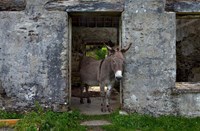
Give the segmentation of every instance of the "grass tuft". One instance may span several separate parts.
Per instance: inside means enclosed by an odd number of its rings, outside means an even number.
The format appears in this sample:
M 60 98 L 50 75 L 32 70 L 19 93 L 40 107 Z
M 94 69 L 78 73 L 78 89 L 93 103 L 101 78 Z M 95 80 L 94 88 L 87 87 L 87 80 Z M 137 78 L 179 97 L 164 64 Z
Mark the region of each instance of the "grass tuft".
M 192 118 L 188 118 L 177 116 L 179 117 L 171 116 L 166 116 L 154 117 L 147 115 L 141 115 L 136 113 L 125 116 L 117 114 L 113 115 L 111 120 L 113 124 L 108 126 L 104 126 L 103 128 L 107 131 L 130 131 L 128 130 L 135 131 L 141 130 L 139 131 L 179 131 L 177 130 L 186 131 L 200 131 L 200 117 Z
M 23 117 L 23 114 L 21 114 L 13 112 L 8 112 L 4 110 L 0 110 L 0 119 L 18 119 Z
M 63 131 L 67 130 L 72 131 L 85 131 L 86 129 L 85 127 L 80 125 L 80 121 L 83 119 L 81 114 L 77 111 L 60 113 L 51 111 L 44 111 L 36 102 L 36 110 L 28 113 L 16 124 L 15 129 L 15 130 L 20 131 L 39 131 L 37 130 L 46 131 L 52 130 L 59 131 Z

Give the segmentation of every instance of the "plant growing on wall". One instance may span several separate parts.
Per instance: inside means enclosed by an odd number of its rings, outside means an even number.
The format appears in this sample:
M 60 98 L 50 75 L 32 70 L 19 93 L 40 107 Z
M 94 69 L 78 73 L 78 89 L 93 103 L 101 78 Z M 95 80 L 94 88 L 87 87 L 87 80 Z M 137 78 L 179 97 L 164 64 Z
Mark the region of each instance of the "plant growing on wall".
M 96 57 L 97 60 L 104 59 L 106 56 L 108 52 L 106 47 L 103 47 L 99 50 L 97 50 L 95 51 Z
M 89 56 L 97 60 L 100 60 L 105 58 L 108 52 L 106 47 L 104 46 L 99 49 L 97 49 L 97 48 L 91 51 L 87 51 L 86 54 L 86 56 Z

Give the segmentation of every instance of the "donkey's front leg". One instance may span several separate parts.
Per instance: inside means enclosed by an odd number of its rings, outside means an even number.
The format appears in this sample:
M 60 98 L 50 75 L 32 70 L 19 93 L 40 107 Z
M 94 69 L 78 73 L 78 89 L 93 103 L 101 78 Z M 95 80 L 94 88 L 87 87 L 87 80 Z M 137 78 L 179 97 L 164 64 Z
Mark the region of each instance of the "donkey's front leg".
M 113 110 L 110 105 L 110 97 L 112 89 L 112 86 L 111 85 L 107 85 L 106 98 L 106 105 L 108 109 L 109 112 L 112 112 Z
M 100 84 L 100 88 L 101 102 L 101 110 L 102 112 L 106 112 L 105 98 L 105 93 L 104 89 L 105 85 L 104 84 Z

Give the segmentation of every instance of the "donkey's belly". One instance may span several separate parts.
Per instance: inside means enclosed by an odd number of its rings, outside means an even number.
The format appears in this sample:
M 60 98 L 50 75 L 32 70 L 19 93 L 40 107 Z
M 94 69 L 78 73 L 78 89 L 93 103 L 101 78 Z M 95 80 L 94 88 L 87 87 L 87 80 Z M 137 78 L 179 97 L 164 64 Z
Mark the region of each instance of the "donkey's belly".
M 83 83 L 84 83 L 91 86 L 98 86 L 100 84 L 96 81 L 86 80 L 88 81 L 83 81 Z
M 82 82 L 88 85 L 94 86 L 99 85 L 98 82 L 97 78 L 98 72 L 98 66 L 93 66 L 91 67 L 92 64 L 88 64 L 90 65 L 83 66 L 80 71 L 80 75 L 81 79 Z
M 97 74 L 95 72 L 91 73 L 89 72 L 84 72 L 86 73 L 82 73 L 81 76 L 81 81 L 84 83 L 88 85 L 95 86 L 95 85 L 99 85 L 97 79 Z

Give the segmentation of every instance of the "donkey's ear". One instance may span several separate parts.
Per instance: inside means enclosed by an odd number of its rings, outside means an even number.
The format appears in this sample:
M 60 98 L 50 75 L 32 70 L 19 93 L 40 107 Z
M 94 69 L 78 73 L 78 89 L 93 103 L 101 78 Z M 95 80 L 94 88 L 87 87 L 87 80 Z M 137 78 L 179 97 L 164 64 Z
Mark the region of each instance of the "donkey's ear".
M 105 44 L 106 48 L 110 51 L 113 50 L 111 47 Z
M 115 51 L 113 48 L 105 44 L 106 47 L 108 51 L 108 55 L 110 55 L 114 53 Z
M 105 45 L 108 50 L 108 51 L 113 52 L 115 50 L 113 48 L 107 45 Z
M 122 49 L 121 50 L 122 53 L 124 53 L 131 47 L 132 43 L 129 44 L 129 45 Z

